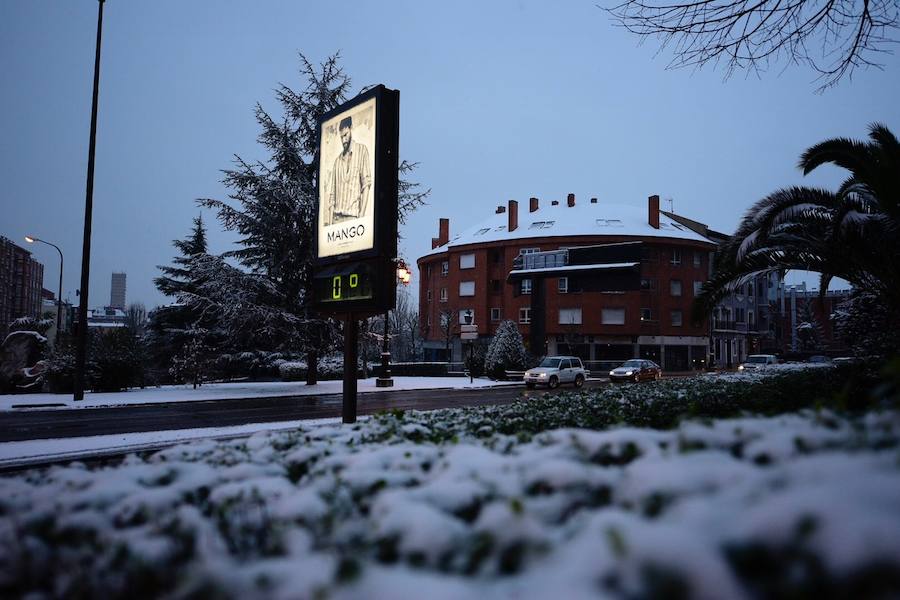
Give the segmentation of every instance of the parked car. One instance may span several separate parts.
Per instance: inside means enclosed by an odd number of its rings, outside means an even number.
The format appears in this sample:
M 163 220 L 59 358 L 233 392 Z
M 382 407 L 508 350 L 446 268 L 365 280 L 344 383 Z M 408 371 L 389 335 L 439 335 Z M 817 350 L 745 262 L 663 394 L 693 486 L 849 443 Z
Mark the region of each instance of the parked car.
M 737 368 L 740 371 L 747 371 L 763 369 L 778 363 L 778 361 L 775 355 L 767 354 L 757 354 L 748 356 L 747 360 Z
M 551 389 L 555 388 L 564 383 L 572 383 L 577 388 L 582 387 L 590 373 L 584 367 L 580 358 L 572 356 L 552 356 L 544 358 L 538 366 L 525 372 L 524 379 L 527 388 L 532 389 L 537 385 L 546 385 Z
M 823 355 L 814 355 L 807 358 L 807 362 L 811 363 L 822 364 L 828 364 L 832 363 L 832 359 L 830 357 Z
M 636 383 L 643 380 L 651 380 L 660 379 L 662 375 L 662 370 L 660 366 L 652 361 L 644 359 L 630 359 L 620 366 L 610 371 L 609 375 L 610 381 L 632 381 Z

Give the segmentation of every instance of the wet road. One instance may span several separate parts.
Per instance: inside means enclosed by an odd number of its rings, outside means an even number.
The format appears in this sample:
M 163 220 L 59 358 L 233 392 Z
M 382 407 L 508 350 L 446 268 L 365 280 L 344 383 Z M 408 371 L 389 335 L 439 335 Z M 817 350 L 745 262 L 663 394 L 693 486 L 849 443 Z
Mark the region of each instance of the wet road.
M 223 427 L 259 423 L 341 417 L 342 398 L 339 393 L 317 396 L 297 396 L 154 404 L 108 408 L 53 410 L 19 410 L 0 413 L 0 442 L 196 428 Z M 388 391 L 360 394 L 358 398 L 358 414 L 363 415 L 391 409 L 417 410 L 509 404 L 522 394 L 545 394 L 547 389 L 528 391 L 523 385 L 492 388 Z M 605 385 L 604 381 L 588 381 L 587 388 Z M 570 385 L 551 393 L 573 390 Z

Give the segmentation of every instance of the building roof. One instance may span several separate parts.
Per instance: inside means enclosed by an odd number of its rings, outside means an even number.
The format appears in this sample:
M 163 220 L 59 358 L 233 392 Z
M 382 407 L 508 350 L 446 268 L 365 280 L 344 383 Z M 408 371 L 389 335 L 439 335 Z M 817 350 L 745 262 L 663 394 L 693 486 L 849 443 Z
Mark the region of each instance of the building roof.
M 544 206 L 533 212 L 528 212 L 528 204 L 520 205 L 518 213 L 518 228 L 512 232 L 508 232 L 508 213 L 493 214 L 488 218 L 452 237 L 449 242 L 426 253 L 422 258 L 442 253 L 450 248 L 474 244 L 535 238 L 585 236 L 595 235 L 641 237 L 654 237 L 686 240 L 714 244 L 715 242 L 679 223 L 660 212 L 660 229 L 653 228 L 648 222 L 648 210 L 646 206 L 640 207 L 602 202 L 592 203 L 580 203 L 570 207 L 564 201 L 557 205 Z

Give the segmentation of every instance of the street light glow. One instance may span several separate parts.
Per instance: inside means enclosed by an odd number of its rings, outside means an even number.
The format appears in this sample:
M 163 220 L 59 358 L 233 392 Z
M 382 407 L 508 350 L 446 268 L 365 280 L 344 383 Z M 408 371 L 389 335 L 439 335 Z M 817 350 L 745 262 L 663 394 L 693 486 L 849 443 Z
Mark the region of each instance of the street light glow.
M 29 243 L 34 243 L 35 239 L 35 238 L 26 235 L 24 239 Z

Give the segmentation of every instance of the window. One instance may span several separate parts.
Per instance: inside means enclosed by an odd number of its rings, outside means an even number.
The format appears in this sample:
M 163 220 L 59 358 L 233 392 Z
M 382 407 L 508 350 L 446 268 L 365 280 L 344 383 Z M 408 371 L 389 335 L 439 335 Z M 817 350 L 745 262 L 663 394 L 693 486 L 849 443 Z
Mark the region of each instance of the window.
M 558 293 L 564 294 L 568 292 L 568 277 L 562 277 L 558 279 Z
M 474 235 L 482 235 L 490 231 L 490 228 L 483 228 L 476 231 Z
M 501 308 L 490 308 L 490 320 L 493 322 L 497 322 L 501 320 L 502 316 L 502 312 Z
M 459 284 L 459 297 L 470 296 L 475 296 L 475 281 L 461 281 Z
M 426 278 L 430 278 L 432 273 L 432 268 L 431 264 L 427 264 L 425 268 L 425 276 Z
M 621 220 L 615 219 L 596 219 L 596 224 L 600 227 L 623 227 Z
M 448 298 L 447 288 L 441 288 L 440 291 L 440 302 L 447 302 Z
M 740 307 L 735 307 L 735 323 L 745 323 L 745 309 Z
M 461 309 L 458 316 L 460 324 L 467 324 L 466 315 L 471 310 L 471 324 L 475 324 L 476 322 L 474 309 Z
M 519 308 L 519 323 L 526 324 L 531 323 L 531 310 L 530 306 L 525 308 Z
M 682 310 L 672 310 L 671 313 L 671 326 L 682 326 Z
M 529 229 L 539 229 L 548 228 L 552 227 L 555 223 L 555 221 L 535 221 L 530 224 Z
M 559 311 L 559 325 L 578 325 L 582 324 L 582 308 L 561 308 Z
M 426 292 L 426 300 L 430 302 L 432 299 L 432 290 L 428 289 Z
M 671 255 L 670 264 L 676 266 L 681 264 L 682 256 L 680 249 L 673 249 Z
M 652 308 L 641 308 L 641 321 L 653 321 Z
M 490 280 L 491 290 L 491 294 L 500 294 L 502 290 L 502 284 L 501 280 L 495 279 Z
M 449 261 L 443 261 L 441 264 L 441 274 L 442 276 L 446 276 L 448 274 L 449 270 Z
M 540 248 L 522 248 L 519 253 L 522 255 L 530 254 L 540 252 Z
M 432 320 L 432 316 L 433 315 L 429 314 L 427 316 L 427 322 L 426 320 L 427 325 L 426 325 L 429 330 L 432 326 L 433 321 Z
M 501 251 L 496 249 L 491 249 L 489 252 L 489 256 L 492 263 L 499 264 L 503 262 L 502 260 L 503 256 Z
M 605 325 L 625 325 L 625 308 L 604 308 L 601 312 L 601 323 Z
M 460 269 L 471 269 L 475 267 L 475 256 L 474 252 L 469 254 L 464 254 L 460 255 L 459 259 L 460 265 Z
M 693 294 L 695 297 L 700 295 L 702 288 L 703 282 L 701 281 L 694 281 L 693 284 Z
M 679 280 L 670 280 L 670 292 L 671 296 L 682 296 L 682 282 Z
M 702 255 L 700 252 L 696 251 L 693 254 L 693 266 L 698 268 L 701 267 L 702 263 Z
M 532 279 L 521 279 L 520 290 L 521 294 L 528 295 L 532 293 Z
M 641 290 L 651 291 L 656 289 L 656 279 L 641 279 Z
M 748 314 L 748 323 L 750 327 L 754 327 L 755 325 L 755 320 L 754 311 L 749 309 Z

